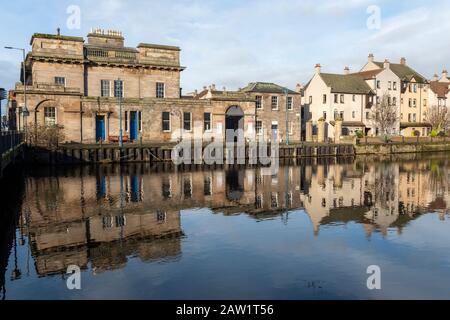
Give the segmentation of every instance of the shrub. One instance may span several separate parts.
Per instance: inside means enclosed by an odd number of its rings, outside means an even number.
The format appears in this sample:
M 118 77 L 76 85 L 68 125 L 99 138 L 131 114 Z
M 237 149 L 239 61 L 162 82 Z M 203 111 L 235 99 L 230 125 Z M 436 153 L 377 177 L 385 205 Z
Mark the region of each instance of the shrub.
M 355 132 L 357 138 L 360 139 L 364 138 L 365 135 L 363 131 L 359 130 L 357 130 L 356 133 Z

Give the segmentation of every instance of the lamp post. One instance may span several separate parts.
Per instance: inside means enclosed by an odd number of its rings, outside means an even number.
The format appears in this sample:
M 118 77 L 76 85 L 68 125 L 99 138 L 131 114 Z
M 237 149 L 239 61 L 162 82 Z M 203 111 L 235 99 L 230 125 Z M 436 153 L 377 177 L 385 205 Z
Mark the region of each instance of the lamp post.
M 4 49 L 21 51 L 23 56 L 23 65 L 22 69 L 23 73 L 23 86 L 24 102 L 24 106 L 22 114 L 23 116 L 23 124 L 25 135 L 26 133 L 26 122 L 25 118 L 29 116 L 29 111 L 27 107 L 27 98 L 26 77 L 26 50 L 22 48 L 8 47 L 4 47 L 6 48 Z
M 288 89 L 286 88 L 285 87 L 284 91 L 286 102 L 286 144 L 288 147 L 289 143 L 289 108 Z
M 121 79 L 119 78 L 115 87 L 116 94 L 118 98 L 119 108 L 119 114 L 120 112 L 119 119 L 120 124 L 119 141 L 120 147 L 122 150 L 123 146 L 123 133 L 122 114 L 122 103 L 123 87 Z
M 4 126 L 2 113 L 1 108 L 2 100 L 5 100 L 6 98 L 6 90 L 4 88 L 0 88 L 0 134 L 3 130 L 3 126 Z

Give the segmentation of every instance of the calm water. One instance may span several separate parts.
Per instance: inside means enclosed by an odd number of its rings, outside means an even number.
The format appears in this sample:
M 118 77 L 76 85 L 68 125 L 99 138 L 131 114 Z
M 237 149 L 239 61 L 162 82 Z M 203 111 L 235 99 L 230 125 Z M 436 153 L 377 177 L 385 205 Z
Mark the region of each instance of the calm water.
M 2 181 L 2 196 L 0 229 L 0 296 L 9 299 L 324 299 L 364 299 L 429 298 L 450 299 L 450 221 L 447 209 L 450 205 L 450 158 L 445 155 L 435 155 L 417 160 L 414 155 L 400 161 L 376 162 L 369 159 L 348 160 L 338 164 L 331 161 L 282 167 L 276 176 L 263 176 L 260 169 L 246 168 L 207 170 L 170 170 L 145 165 L 63 168 L 58 171 L 42 168 L 16 174 L 12 182 Z M 82 291 L 69 291 L 66 286 L 66 271 L 69 265 L 81 266 Z M 382 291 L 367 290 L 367 267 L 378 264 L 382 272 Z

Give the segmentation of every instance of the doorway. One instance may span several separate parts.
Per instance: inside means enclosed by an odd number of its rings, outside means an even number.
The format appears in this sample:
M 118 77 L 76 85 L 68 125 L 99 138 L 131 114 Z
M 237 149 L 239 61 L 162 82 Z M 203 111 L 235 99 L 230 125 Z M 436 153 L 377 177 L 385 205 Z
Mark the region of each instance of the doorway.
M 239 141 L 244 141 L 244 113 L 242 109 L 238 106 L 232 106 L 227 110 L 226 115 L 226 142 L 233 142 L 235 143 Z
M 101 116 L 97 115 L 96 118 L 96 142 L 105 141 L 106 136 L 105 123 L 105 116 Z
M 130 114 L 130 140 L 132 141 L 136 141 L 138 138 L 138 121 L 137 112 L 133 111 L 131 111 Z

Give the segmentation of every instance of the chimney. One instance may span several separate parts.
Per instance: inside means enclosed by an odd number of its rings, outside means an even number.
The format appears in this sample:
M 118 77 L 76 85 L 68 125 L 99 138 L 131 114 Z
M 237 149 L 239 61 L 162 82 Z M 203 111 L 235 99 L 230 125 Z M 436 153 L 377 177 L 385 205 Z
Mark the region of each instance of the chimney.
M 374 56 L 371 52 L 368 57 L 368 62 L 374 62 Z
M 214 92 L 216 90 L 216 86 L 217 85 L 213 84 L 212 83 L 211 88 Z
M 440 81 L 443 82 L 447 82 L 449 81 L 448 76 L 448 72 L 447 70 L 443 70 L 442 72 L 442 76 Z
M 407 62 L 406 58 L 404 57 L 403 56 L 400 60 L 400 64 L 406 66 Z
M 303 89 L 303 86 L 301 84 L 297 84 L 296 87 L 296 92 L 301 93 Z
M 61 30 L 58 26 L 57 31 L 57 36 L 60 36 L 61 34 Z
M 315 67 L 315 72 L 316 74 L 320 74 L 321 72 L 321 65 L 320 64 L 316 64 Z
M 433 79 L 434 82 L 437 82 L 439 79 L 438 75 L 436 74 L 434 74 Z
M 345 75 L 349 75 L 350 73 L 350 69 L 347 65 L 344 69 L 344 73 Z
M 389 69 L 390 67 L 390 63 L 388 59 L 385 59 L 384 64 L 384 69 Z

